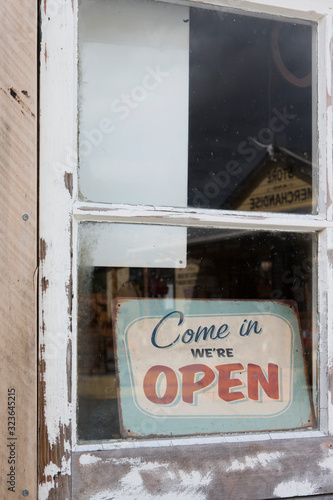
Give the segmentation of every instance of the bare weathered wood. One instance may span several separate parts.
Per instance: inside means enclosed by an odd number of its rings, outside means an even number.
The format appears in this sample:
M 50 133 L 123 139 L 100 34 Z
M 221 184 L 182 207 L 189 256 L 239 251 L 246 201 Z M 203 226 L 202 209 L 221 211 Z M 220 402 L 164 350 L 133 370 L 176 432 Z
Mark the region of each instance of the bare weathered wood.
M 252 500 L 311 495 L 329 493 L 333 491 L 333 438 L 306 438 L 293 440 L 289 439 L 225 444 L 147 448 L 132 450 L 77 453 L 73 453 L 73 498 L 79 498 L 105 500 L 115 500 L 129 498 L 137 500 L 149 500 L 163 498 L 214 500 Z
M 0 2 L 0 180 L 0 211 L 1 215 L 0 234 L 0 340 L 1 344 L 0 365 L 0 432 L 1 440 L 0 499 L 20 499 L 24 490 L 29 491 L 29 498 L 37 498 L 37 398 L 36 394 L 37 372 L 36 288 L 37 276 L 37 136 L 37 2 L 29 0 Z M 16 397 L 9 400 L 11 409 L 8 414 L 8 390 Z M 8 421 L 15 425 L 15 430 L 8 431 Z M 14 472 L 12 479 L 7 475 Z

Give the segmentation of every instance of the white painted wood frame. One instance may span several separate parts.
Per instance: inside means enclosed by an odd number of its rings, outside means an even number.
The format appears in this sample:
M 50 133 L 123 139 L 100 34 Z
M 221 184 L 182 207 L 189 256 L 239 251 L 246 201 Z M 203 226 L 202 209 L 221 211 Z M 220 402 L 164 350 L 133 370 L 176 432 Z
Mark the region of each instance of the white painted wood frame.
M 198 6 L 213 6 L 311 21 L 317 24 L 318 36 L 315 58 L 318 62 L 317 87 L 319 207 L 318 215 L 302 215 L 235 212 L 211 210 L 81 203 L 77 201 L 77 0 L 42 0 L 41 5 L 40 147 L 40 317 L 40 420 L 39 499 L 91 499 L 126 498 L 126 485 L 132 480 L 132 494 L 135 499 L 167 498 L 171 477 L 179 481 L 178 498 L 222 499 L 260 499 L 333 493 L 333 384 L 333 290 L 332 267 L 333 260 L 332 179 L 332 26 L 333 6 L 331 0 L 243 0 L 218 0 L 168 1 L 175 4 Z M 256 434 L 202 438 L 189 438 L 123 443 L 119 441 L 84 446 L 76 444 L 75 419 L 76 355 L 76 305 L 75 297 L 76 237 L 78 221 L 120 222 L 224 228 L 288 230 L 317 233 L 319 240 L 318 272 L 319 349 L 320 425 L 317 431 Z

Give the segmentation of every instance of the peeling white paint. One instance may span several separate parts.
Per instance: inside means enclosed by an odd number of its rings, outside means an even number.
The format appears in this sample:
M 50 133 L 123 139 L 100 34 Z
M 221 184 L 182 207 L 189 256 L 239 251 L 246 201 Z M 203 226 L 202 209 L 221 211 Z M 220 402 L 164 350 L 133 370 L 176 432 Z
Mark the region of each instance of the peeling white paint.
M 145 471 L 149 471 L 162 468 L 168 468 L 167 464 L 162 464 L 158 462 L 147 462 L 140 458 L 141 457 L 133 458 L 128 458 L 124 457 L 126 458 L 117 459 L 113 458 L 109 459 L 106 460 L 107 463 L 112 463 L 112 465 L 124 465 L 128 464 L 132 467 L 137 467 L 141 470 Z
M 62 457 L 61 466 L 61 474 L 64 475 L 71 475 L 71 456 L 67 459 L 67 461 L 65 457 Z
M 105 490 L 90 498 L 89 500 L 123 500 L 126 498 L 131 498 L 131 500 L 192 500 L 208 500 L 206 495 L 200 494 L 195 494 L 195 497 L 191 494 L 174 492 L 157 494 L 159 495 L 149 493 L 145 491 L 135 492 L 130 486 L 130 489 L 124 493 L 124 497 L 122 492 L 116 492 L 113 490 Z
M 325 459 L 318 464 L 320 468 L 327 469 L 332 473 L 333 473 L 333 451 L 330 451 L 330 456 Z
M 130 470 L 119 482 L 115 489 L 106 489 L 92 496 L 89 500 L 122 500 L 129 497 L 133 500 L 165 500 L 193 500 L 207 500 L 207 493 L 200 491 L 201 487 L 207 487 L 212 480 L 211 471 L 204 475 L 199 471 L 188 471 L 181 470 L 177 472 L 165 470 L 163 472 L 163 481 L 170 483 L 170 491 L 166 493 L 162 493 L 157 496 L 156 493 L 150 493 L 145 486 L 141 473 L 167 467 L 166 464 L 161 464 L 154 462 L 144 462 L 140 460 L 141 465 L 132 466 Z
M 303 215 L 300 214 L 296 222 L 294 214 L 268 214 L 264 212 L 251 213 L 239 211 L 237 213 L 225 214 L 218 210 L 211 209 L 187 208 L 182 209 L 145 206 L 131 206 L 130 210 L 126 205 L 118 204 L 112 207 L 106 204 L 98 203 L 93 203 L 75 202 L 73 208 L 73 212 L 77 220 L 120 222 L 132 222 L 158 224 L 165 223 L 176 225 L 185 225 L 190 223 L 194 226 L 212 226 L 223 223 L 226 228 L 235 229 L 262 229 L 262 228 L 275 230 L 282 227 L 291 230 L 295 230 L 302 226 L 306 227 L 310 231 L 324 229 L 327 225 L 320 217 Z
M 45 473 L 46 477 L 51 476 L 57 475 L 59 471 L 59 467 L 55 464 L 52 462 L 51 462 L 46 466 L 45 471 Z
M 92 465 L 102 460 L 101 458 L 96 456 L 89 453 L 81 455 L 79 461 L 82 466 Z
M 54 488 L 55 482 L 55 477 L 57 477 L 59 472 L 59 468 L 55 463 L 51 462 L 45 467 L 44 474 L 45 472 L 46 482 L 39 486 L 39 498 L 44 499 L 48 498 L 48 495 L 50 491 Z
M 273 453 L 259 453 L 256 455 L 250 456 L 246 456 L 242 462 L 238 460 L 233 460 L 231 466 L 226 468 L 226 472 L 230 472 L 243 471 L 246 469 L 253 469 L 259 466 L 265 467 L 272 461 L 280 459 L 285 453 L 275 452 Z
M 282 497 L 303 496 L 314 494 L 317 490 L 317 486 L 311 483 L 307 480 L 303 481 L 286 481 L 279 484 L 274 490 L 274 495 L 278 497 Z
M 55 484 L 55 479 L 60 475 L 71 475 L 71 457 L 69 457 L 67 461 L 65 457 L 62 457 L 61 468 L 59 468 L 55 463 L 51 462 L 46 466 L 44 471 L 46 480 L 43 484 L 39 486 L 39 494 L 38 498 L 42 500 L 47 499 L 50 491 L 54 488 Z
M 67 440 L 65 440 L 63 445 L 65 453 L 68 452 L 70 453 L 71 451 L 71 442 Z
M 47 46 L 47 67 L 44 57 L 41 57 L 41 77 L 43 84 L 40 88 L 40 100 L 41 104 L 40 119 L 40 237 L 45 243 L 45 251 L 41 257 L 40 268 L 40 281 L 44 278 L 48 281 L 48 288 L 39 290 L 40 316 L 40 360 L 45 371 L 41 373 L 41 381 L 44 385 L 45 406 L 44 407 L 45 429 L 49 447 L 59 456 L 58 466 L 50 462 L 44 469 L 45 481 L 39 488 L 39 500 L 46 500 L 51 490 L 61 483 L 61 476 L 71 475 L 71 444 L 67 437 L 72 418 L 72 407 L 69 401 L 68 347 L 71 337 L 68 292 L 66 285 L 70 283 L 71 276 L 70 229 L 70 216 L 72 208 L 72 201 L 64 182 L 65 174 L 68 170 L 65 147 L 74 138 L 76 101 L 73 97 L 76 81 L 74 58 L 76 43 L 75 29 L 76 18 L 72 8 L 71 2 L 59 0 L 59 9 L 47 16 L 43 8 L 41 12 L 41 30 L 43 34 L 43 46 Z M 62 164 L 63 174 L 62 178 L 59 169 L 54 167 Z M 70 493 L 66 492 L 58 493 L 65 498 Z M 59 78 L 60 74 L 66 74 L 66 78 Z M 62 45 L 69 50 L 61 50 Z
M 124 457 L 126 458 L 114 459 L 116 458 L 107 459 L 106 462 L 112 462 L 112 464 L 117 465 L 123 465 L 127 464 L 136 466 L 141 464 L 142 463 L 142 459 L 140 458 L 128 458 Z
M 45 421 L 50 445 L 57 446 L 62 435 L 62 430 L 71 423 L 71 406 L 68 402 L 67 355 L 67 346 L 71 336 L 66 285 L 71 277 L 70 240 L 69 226 L 72 201 L 64 182 L 64 177 L 68 167 L 66 163 L 66 146 L 74 139 L 76 102 L 73 97 L 76 81 L 74 58 L 76 44 L 75 29 L 76 18 L 70 1 L 56 0 L 52 4 L 58 3 L 57 9 L 48 11 L 48 16 L 42 8 L 41 18 L 43 37 L 43 45 L 47 46 L 48 60 L 41 59 L 41 76 L 43 83 L 40 89 L 41 112 L 40 117 L 41 130 L 40 139 L 40 160 L 41 164 L 40 175 L 41 188 L 40 195 L 40 237 L 45 241 L 47 246 L 45 259 L 41 263 L 41 277 L 48 280 L 48 288 L 44 293 L 40 290 L 41 318 L 40 340 L 42 357 L 45 361 L 45 372 L 43 376 L 45 384 Z M 64 43 L 68 50 L 60 50 L 60 43 Z M 60 73 L 67 75 L 65 80 L 58 77 Z M 44 8 L 51 6 L 48 0 Z M 58 167 L 60 164 L 62 169 L 62 176 Z
M 183 485 L 189 488 L 194 485 L 199 486 L 208 486 L 212 478 L 211 479 L 211 474 L 210 472 L 203 477 L 201 473 L 199 471 L 195 471 L 189 472 L 187 473 L 183 471 L 179 471 L 179 477 L 180 475 L 182 485 Z

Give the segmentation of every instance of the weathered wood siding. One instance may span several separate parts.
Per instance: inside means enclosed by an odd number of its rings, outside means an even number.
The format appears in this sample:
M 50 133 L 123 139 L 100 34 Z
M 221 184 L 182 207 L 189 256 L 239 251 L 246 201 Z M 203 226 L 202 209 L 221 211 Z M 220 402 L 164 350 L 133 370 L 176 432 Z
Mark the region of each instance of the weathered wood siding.
M 0 212 L 1 216 L 0 231 L 0 376 L 1 384 L 0 425 L 1 447 L 0 499 L 20 499 L 29 493 L 29 498 L 37 498 L 37 394 L 37 331 L 36 327 L 37 295 L 37 133 L 37 48 L 37 18 L 38 2 L 31 0 L 16 0 L 9 2 L 0 2 L 0 192 Z M 8 416 L 7 403 L 8 389 L 15 389 L 15 436 L 8 434 Z M 11 486 L 7 482 L 11 464 L 15 469 L 15 493 L 7 489 Z M 12 443 L 12 456 L 16 462 L 9 464 L 10 448 L 8 444 Z
M 203 500 L 258 500 L 329 493 L 333 491 L 333 438 L 313 439 L 288 439 L 242 443 L 225 443 L 217 445 L 174 446 L 98 452 L 75 453 L 73 461 L 73 498 L 96 500 L 113 500 L 130 499 L 137 500 L 170 499 L 186 500 L 190 499 Z

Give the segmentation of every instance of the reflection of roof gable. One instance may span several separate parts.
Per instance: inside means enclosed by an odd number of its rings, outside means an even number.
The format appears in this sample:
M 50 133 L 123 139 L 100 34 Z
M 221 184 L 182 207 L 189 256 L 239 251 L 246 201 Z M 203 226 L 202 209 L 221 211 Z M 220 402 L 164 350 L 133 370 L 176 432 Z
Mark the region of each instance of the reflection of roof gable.
M 246 197 L 258 188 L 270 171 L 277 168 L 287 168 L 291 170 L 293 176 L 298 178 L 307 185 L 311 186 L 312 182 L 312 162 L 282 147 L 277 147 L 267 146 L 261 156 L 260 161 L 250 168 L 247 168 L 245 176 L 241 179 L 237 178 L 238 182 L 234 184 L 233 189 L 228 192 L 221 208 L 238 209 Z M 281 184 L 286 181 L 280 180 Z
M 254 173 L 267 155 L 267 149 L 256 151 L 255 158 L 250 161 L 239 154 L 233 157 L 229 151 L 219 157 L 215 155 L 209 158 L 205 149 L 202 153 L 202 157 L 196 150 L 195 156 L 199 162 L 192 161 L 190 165 L 191 173 L 189 179 L 190 180 L 189 191 L 191 197 L 195 196 L 193 193 L 197 187 L 206 195 L 206 188 L 211 184 L 215 184 L 217 190 L 209 199 L 209 208 L 221 209 L 230 209 L 229 200 L 238 197 L 239 186 L 245 184 L 247 179 Z M 234 173 L 228 171 L 228 165 L 235 163 L 236 167 Z M 190 199 L 190 203 L 197 204 Z M 208 203 L 207 197 L 206 202 Z

